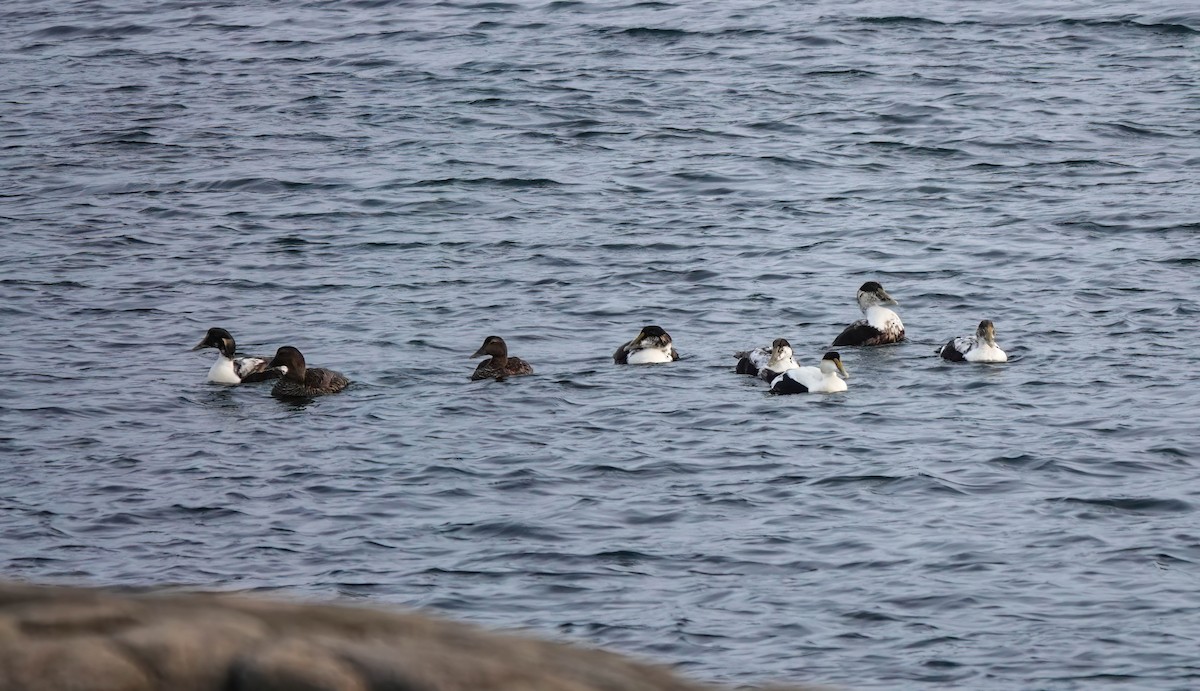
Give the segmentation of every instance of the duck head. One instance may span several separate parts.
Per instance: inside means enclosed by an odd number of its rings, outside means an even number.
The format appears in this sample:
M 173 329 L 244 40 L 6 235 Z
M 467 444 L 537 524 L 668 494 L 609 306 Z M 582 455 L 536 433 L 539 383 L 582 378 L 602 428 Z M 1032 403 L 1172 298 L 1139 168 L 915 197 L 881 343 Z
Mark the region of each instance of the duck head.
M 505 341 L 500 337 L 495 335 L 486 337 L 479 349 L 469 357 L 476 358 L 486 356 L 490 356 L 502 359 L 507 358 L 507 347 Z
M 827 375 L 831 374 L 835 371 L 840 372 L 843 377 L 848 377 L 849 375 L 840 358 L 839 352 L 829 351 L 824 355 L 820 364 L 820 370 Z
M 857 301 L 861 310 L 865 312 L 868 308 L 874 305 L 896 305 L 899 303 L 887 293 L 883 288 L 880 283 L 874 281 L 870 281 L 862 284 L 857 293 Z
M 204 339 L 191 350 L 196 351 L 207 348 L 215 348 L 226 357 L 233 358 L 236 351 L 236 344 L 231 334 L 226 329 L 215 327 L 208 330 Z
M 279 368 L 285 378 L 303 382 L 305 378 L 306 366 L 304 357 L 298 349 L 289 346 L 279 347 L 273 359 L 266 365 L 270 368 Z

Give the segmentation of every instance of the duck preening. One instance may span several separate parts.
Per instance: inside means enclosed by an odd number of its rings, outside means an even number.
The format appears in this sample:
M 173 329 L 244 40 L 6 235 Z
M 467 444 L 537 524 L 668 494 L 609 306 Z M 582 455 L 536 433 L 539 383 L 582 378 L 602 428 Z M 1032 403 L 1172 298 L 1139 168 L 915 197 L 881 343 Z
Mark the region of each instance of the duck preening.
M 980 322 L 974 336 L 961 336 L 953 338 L 939 349 L 939 355 L 946 360 L 959 362 L 964 361 L 968 362 L 997 363 L 1007 362 L 1007 355 L 996 343 L 994 325 L 992 321 L 984 319 Z
M 533 373 L 533 368 L 528 362 L 518 357 L 508 355 L 508 350 L 505 342 L 500 336 L 488 336 L 478 350 L 469 357 L 474 358 L 490 355 L 489 359 L 480 363 L 471 376 L 471 380 L 494 379 L 501 379 L 511 376 L 527 375 Z
M 852 323 L 833 341 L 832 346 L 868 346 L 888 344 L 902 341 L 905 336 L 904 327 L 899 317 L 894 311 L 887 309 L 886 305 L 898 305 L 897 301 L 888 294 L 878 282 L 870 281 L 863 284 L 857 292 L 857 302 L 865 317 Z
M 622 345 L 615 352 L 613 356 L 615 364 L 648 364 L 672 362 L 680 358 L 673 345 L 672 337 L 659 326 L 649 325 L 642 328 L 632 340 Z
M 735 353 L 734 357 L 740 358 L 736 367 L 736 373 L 756 376 L 768 382 L 772 381 L 775 377 L 789 369 L 799 367 L 793 356 L 793 352 L 789 342 L 785 339 L 779 338 L 774 340 L 769 347 L 765 346 L 746 351 Z
M 829 351 L 823 357 L 818 367 L 807 366 L 790 369 L 775 377 L 771 383 L 770 394 L 829 393 L 847 391 L 847 383 L 837 375 L 849 376 L 837 352 Z
M 236 344 L 230 332 L 222 328 L 215 327 L 208 330 L 204 339 L 191 350 L 196 351 L 207 348 L 214 348 L 218 350 L 218 360 L 210 369 L 207 375 L 207 381 L 220 384 L 233 385 L 264 381 L 277 378 L 283 373 L 282 369 L 269 367 L 267 358 L 251 357 L 236 357 Z
M 305 358 L 298 349 L 288 346 L 279 348 L 268 366 L 284 368 L 284 372 L 272 389 L 272 395 L 283 398 L 311 398 L 341 391 L 350 383 L 349 379 L 339 372 L 323 368 L 310 368 L 306 366 Z

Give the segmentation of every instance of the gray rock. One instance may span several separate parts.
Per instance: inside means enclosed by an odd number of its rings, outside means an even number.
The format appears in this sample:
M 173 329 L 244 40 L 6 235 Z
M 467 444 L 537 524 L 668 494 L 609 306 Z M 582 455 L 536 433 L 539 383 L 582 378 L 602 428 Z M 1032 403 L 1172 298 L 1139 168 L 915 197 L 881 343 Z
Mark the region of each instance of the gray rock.
M 0 690 L 25 691 L 712 691 L 716 688 L 686 681 L 667 670 L 611 653 L 512 634 L 491 633 L 475 627 L 418 614 L 220 594 L 112 590 L 0 583 Z

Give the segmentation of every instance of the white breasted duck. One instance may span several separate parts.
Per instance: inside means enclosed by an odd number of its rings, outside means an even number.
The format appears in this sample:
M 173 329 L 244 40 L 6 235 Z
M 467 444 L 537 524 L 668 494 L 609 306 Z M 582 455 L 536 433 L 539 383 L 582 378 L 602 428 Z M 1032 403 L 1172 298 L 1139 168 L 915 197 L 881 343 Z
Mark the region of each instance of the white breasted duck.
M 498 336 L 488 336 L 478 350 L 469 357 L 474 358 L 490 355 L 489 359 L 480 363 L 471 376 L 471 380 L 495 379 L 500 380 L 510 376 L 516 376 L 533 374 L 533 368 L 528 362 L 518 357 L 508 355 L 507 346 L 504 340 Z
M 784 371 L 794 368 L 799 367 L 793 356 L 793 352 L 789 342 L 785 338 L 774 339 L 770 347 L 760 347 L 752 350 L 735 353 L 734 357 L 740 358 L 736 367 L 736 373 L 753 375 L 769 382 Z
M 266 358 L 250 357 L 235 357 L 236 345 L 232 336 L 226 329 L 213 327 L 208 330 L 204 339 L 191 350 L 195 351 L 210 347 L 218 350 L 219 354 L 217 362 L 211 367 L 207 375 L 207 381 L 220 384 L 233 385 L 264 381 L 280 377 L 283 372 L 281 368 L 270 367 Z
M 328 369 L 307 367 L 304 357 L 298 349 L 288 346 L 280 347 L 268 366 L 286 368 L 284 373 L 272 388 L 272 395 L 281 398 L 309 398 L 339 392 L 349 384 L 350 380 L 341 373 Z
M 883 288 L 878 282 L 868 281 L 861 286 L 857 294 L 857 302 L 865 317 L 849 325 L 833 342 L 831 346 L 869 346 L 901 342 L 905 336 L 904 326 L 896 313 L 884 306 L 899 304 Z
M 636 337 L 621 346 L 615 351 L 613 357 L 615 364 L 648 364 L 672 362 L 679 359 L 679 355 L 675 349 L 670 335 L 660 327 L 655 325 L 649 325 L 642 328 Z
M 770 394 L 829 393 L 846 391 L 848 387 L 845 381 L 838 376 L 839 371 L 843 376 L 849 376 L 837 352 L 829 351 L 823 357 L 819 367 L 807 366 L 790 369 L 777 376 L 771 383 Z
M 993 321 L 984 319 L 979 323 L 975 335 L 954 337 L 939 350 L 939 355 L 946 360 L 961 362 L 1000 363 L 1007 362 L 1007 355 L 995 342 L 995 331 Z

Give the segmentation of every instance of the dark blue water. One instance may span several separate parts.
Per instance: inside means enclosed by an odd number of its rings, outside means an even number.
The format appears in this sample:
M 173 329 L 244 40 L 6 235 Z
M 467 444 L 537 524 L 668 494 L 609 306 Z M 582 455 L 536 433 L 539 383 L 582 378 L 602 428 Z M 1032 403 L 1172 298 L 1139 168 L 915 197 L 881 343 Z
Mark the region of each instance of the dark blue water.
M 611 647 L 677 664 L 696 677 L 740 683 L 773 678 L 870 688 L 1185 689 L 1200 685 L 1200 435 L 1197 431 L 1200 326 L 1200 13 L 1188 3 L 897 3 L 824 1 L 808 3 L 33 2 L 0 7 L 0 367 L 0 451 L 0 576 L 50 581 L 259 589 L 431 608 L 454 617 Z M 770 398 L 760 383 L 734 374 L 732 352 L 785 336 L 809 365 L 856 312 L 854 289 L 874 278 L 896 296 L 911 339 L 901 346 L 841 352 L 852 375 L 844 395 Z M 215 353 L 188 352 L 209 326 L 225 326 L 249 354 L 289 344 L 356 381 L 347 392 L 300 406 L 272 400 L 266 387 L 223 388 L 203 382 Z M 668 328 L 684 358 L 668 367 L 615 368 L 609 354 L 648 322 Z M 534 377 L 471 384 L 469 354 L 494 332 L 537 368 Z M 934 347 L 992 318 L 1007 366 L 944 365 Z

